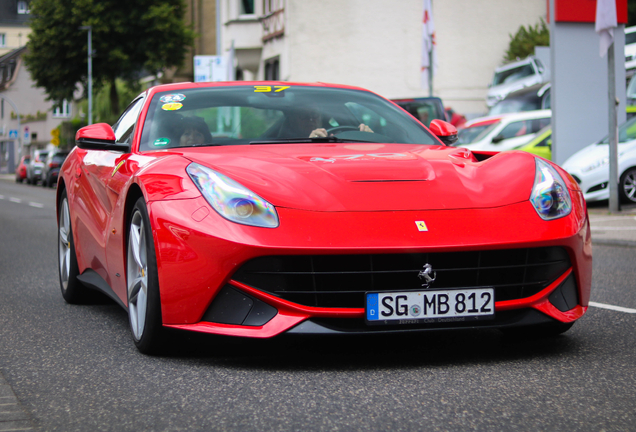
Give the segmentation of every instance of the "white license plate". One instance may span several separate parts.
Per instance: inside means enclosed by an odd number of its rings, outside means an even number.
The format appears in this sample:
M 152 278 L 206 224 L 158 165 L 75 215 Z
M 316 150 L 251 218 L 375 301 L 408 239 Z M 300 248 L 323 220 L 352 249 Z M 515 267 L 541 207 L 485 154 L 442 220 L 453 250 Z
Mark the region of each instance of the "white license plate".
M 413 324 L 423 322 L 445 322 L 468 321 L 494 318 L 494 288 L 480 288 L 476 289 L 433 290 L 414 292 L 398 292 L 366 293 L 366 323 L 371 324 Z

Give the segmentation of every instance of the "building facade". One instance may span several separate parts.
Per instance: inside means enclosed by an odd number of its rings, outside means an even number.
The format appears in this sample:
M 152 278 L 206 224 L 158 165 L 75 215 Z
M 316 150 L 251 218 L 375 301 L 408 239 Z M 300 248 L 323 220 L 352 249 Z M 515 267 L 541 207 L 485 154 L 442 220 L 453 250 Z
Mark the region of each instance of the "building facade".
M 28 22 L 30 17 L 29 2 L 25 0 L 0 0 L 0 56 L 4 55 L 16 49 L 26 45 L 28 37 L 31 31 Z
M 429 96 L 429 89 L 422 87 L 421 74 L 423 0 L 324 0 L 317 2 L 302 0 L 219 0 L 221 53 L 230 53 L 233 49 L 238 77 L 247 80 L 279 79 L 287 81 L 310 82 L 319 81 L 355 85 L 369 89 L 389 98 Z M 473 0 L 432 0 L 438 63 L 433 83 L 433 93 L 457 111 L 474 116 L 486 112 L 485 98 L 494 68 L 501 64 L 512 34 L 522 25 L 536 25 L 547 15 L 546 0 L 489 0 L 477 2 Z
M 23 55 L 26 51 L 26 46 L 12 51 L 0 57 L 0 71 L 4 71 L 0 80 L 0 171 L 10 173 L 21 155 L 32 154 L 35 149 L 45 148 L 50 145 L 53 130 L 58 128 L 61 123 L 70 119 L 72 115 L 72 104 L 66 100 L 56 104 L 46 100 L 47 96 L 43 88 L 36 87 L 29 72 L 24 66 Z M 14 162 L 9 162 L 12 157 Z

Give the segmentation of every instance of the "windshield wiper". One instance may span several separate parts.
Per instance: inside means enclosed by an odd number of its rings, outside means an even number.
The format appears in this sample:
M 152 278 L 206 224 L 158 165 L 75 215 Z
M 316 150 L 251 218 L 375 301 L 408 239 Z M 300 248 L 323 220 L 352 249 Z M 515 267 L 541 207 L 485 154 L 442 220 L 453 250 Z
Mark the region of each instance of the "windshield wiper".
M 370 141 L 365 140 L 345 139 L 338 138 L 334 136 L 330 136 L 328 137 L 302 138 L 275 139 L 271 140 L 260 140 L 250 141 L 249 145 L 270 144 L 300 143 L 335 143 L 358 142 L 362 142 L 366 143 Z

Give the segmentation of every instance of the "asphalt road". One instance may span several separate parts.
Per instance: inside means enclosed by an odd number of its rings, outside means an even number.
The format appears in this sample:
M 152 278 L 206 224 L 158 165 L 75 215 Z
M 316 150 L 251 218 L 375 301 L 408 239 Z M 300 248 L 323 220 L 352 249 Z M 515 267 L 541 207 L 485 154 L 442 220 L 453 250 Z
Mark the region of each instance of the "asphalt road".
M 599 245 L 594 246 L 593 307 L 566 335 L 549 339 L 510 339 L 494 331 L 466 331 L 422 334 L 407 337 L 285 338 L 267 342 L 175 335 L 175 349 L 167 356 L 151 357 L 138 354 L 130 338 L 126 313 L 109 300 L 81 306 L 67 305 L 60 296 L 56 264 L 56 228 L 53 190 L 0 180 L 0 430 L 121 431 L 383 431 L 464 430 L 494 431 L 635 430 L 636 419 L 636 269 L 633 248 Z M 607 309 L 617 305 L 624 310 Z

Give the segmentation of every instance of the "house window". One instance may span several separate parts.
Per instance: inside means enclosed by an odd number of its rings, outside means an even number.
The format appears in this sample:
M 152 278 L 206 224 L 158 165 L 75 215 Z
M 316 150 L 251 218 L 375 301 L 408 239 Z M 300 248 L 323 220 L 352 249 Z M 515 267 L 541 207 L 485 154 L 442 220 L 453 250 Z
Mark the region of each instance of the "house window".
M 17 13 L 20 14 L 29 14 L 30 12 L 27 1 L 22 0 L 17 2 Z
M 240 13 L 241 15 L 250 14 L 254 14 L 254 0 L 240 0 Z
M 0 33 L 0 47 L 5 47 L 6 45 L 6 34 L 4 33 Z
M 279 80 L 279 59 L 280 58 L 276 57 L 265 61 L 265 80 Z
M 63 100 L 63 101 L 55 106 L 53 110 L 53 117 L 56 118 L 67 118 L 71 116 L 71 107 L 70 102 L 69 104 L 67 100 Z

